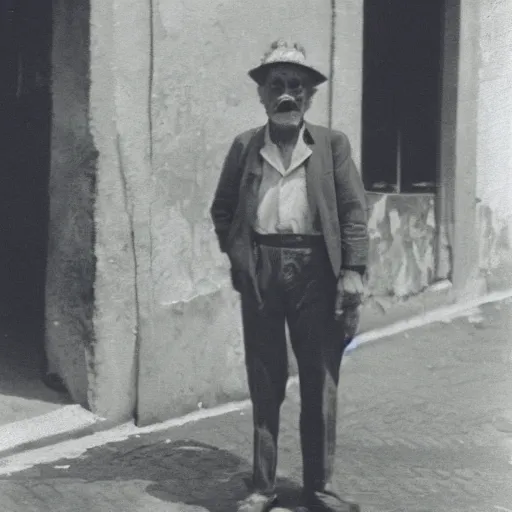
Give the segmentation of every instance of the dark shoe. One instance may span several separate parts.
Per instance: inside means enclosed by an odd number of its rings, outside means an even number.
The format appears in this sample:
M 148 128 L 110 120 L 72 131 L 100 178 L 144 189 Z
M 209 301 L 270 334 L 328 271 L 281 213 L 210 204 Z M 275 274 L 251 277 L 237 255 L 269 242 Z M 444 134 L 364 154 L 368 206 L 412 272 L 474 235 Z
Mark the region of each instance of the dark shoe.
M 303 496 L 303 500 L 304 506 L 298 508 L 295 512 L 360 512 L 360 507 L 356 504 L 347 502 L 341 499 L 336 493 L 329 491 L 324 491 L 318 492 L 304 493 Z
M 237 507 L 237 512 L 267 512 L 271 510 L 277 503 L 277 497 L 275 494 L 270 496 L 255 492 L 251 494 L 246 498 L 238 502 Z

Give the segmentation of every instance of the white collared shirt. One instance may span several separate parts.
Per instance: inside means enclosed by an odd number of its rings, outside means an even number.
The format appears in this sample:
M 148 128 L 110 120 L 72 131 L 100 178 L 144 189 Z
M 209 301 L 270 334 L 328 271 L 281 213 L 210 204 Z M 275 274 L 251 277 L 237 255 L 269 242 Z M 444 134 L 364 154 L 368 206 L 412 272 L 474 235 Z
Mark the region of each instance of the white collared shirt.
M 304 125 L 302 128 L 292 155 L 291 163 L 288 169 L 284 168 L 279 149 L 271 140 L 269 132 L 269 126 L 267 125 L 265 135 L 265 144 L 260 152 L 263 158 L 263 170 L 262 179 L 259 191 L 259 203 L 255 228 L 258 233 L 263 234 L 288 233 L 295 234 L 316 234 L 314 227 L 314 219 L 309 205 L 306 182 L 306 171 L 305 164 L 312 152 L 311 148 L 304 142 Z

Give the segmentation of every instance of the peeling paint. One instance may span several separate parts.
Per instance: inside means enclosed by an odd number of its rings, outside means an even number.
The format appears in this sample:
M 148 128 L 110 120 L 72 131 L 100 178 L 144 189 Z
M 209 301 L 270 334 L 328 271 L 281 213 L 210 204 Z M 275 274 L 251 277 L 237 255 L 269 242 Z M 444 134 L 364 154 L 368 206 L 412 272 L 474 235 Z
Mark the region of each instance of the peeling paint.
M 490 272 L 512 255 L 512 250 L 511 241 L 509 235 L 512 230 L 512 216 L 508 218 L 500 218 L 487 204 L 479 203 L 477 207 L 477 216 L 475 229 L 478 242 L 479 252 L 479 268 L 485 272 Z
M 401 298 L 419 293 L 434 281 L 434 253 L 436 231 L 434 211 L 434 197 L 430 195 L 391 195 L 369 194 L 370 210 L 369 224 L 370 250 L 368 294 L 376 296 L 395 296 Z

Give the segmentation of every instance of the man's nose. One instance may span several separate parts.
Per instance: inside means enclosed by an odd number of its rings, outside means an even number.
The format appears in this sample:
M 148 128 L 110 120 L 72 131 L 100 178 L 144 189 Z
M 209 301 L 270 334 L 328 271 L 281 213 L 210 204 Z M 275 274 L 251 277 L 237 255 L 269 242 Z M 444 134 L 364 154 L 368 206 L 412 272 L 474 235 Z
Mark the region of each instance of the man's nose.
M 292 83 L 287 83 L 285 84 L 284 85 L 284 89 L 283 94 L 290 96 L 293 98 L 296 97 L 301 94 L 302 90 L 302 86 Z

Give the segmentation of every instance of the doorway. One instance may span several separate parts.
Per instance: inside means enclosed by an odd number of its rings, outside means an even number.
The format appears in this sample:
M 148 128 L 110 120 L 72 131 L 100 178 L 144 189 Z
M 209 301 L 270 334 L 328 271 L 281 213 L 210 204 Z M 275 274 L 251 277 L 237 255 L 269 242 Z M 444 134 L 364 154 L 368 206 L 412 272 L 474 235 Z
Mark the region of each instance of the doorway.
M 52 16 L 51 0 L 7 0 L 1 4 L 0 19 L 0 185 L 0 407 L 1 424 L 42 413 L 62 401 L 62 396 L 46 387 L 41 378 L 45 364 L 44 345 L 44 297 L 48 218 L 48 186 L 50 166 L 50 139 L 52 110 L 50 81 L 51 75 Z
M 442 57 L 442 23 L 444 11 L 444 0 L 364 0 L 363 98 L 362 171 L 366 189 L 373 192 L 394 193 L 431 193 L 436 192 L 438 159 L 440 140 Z

